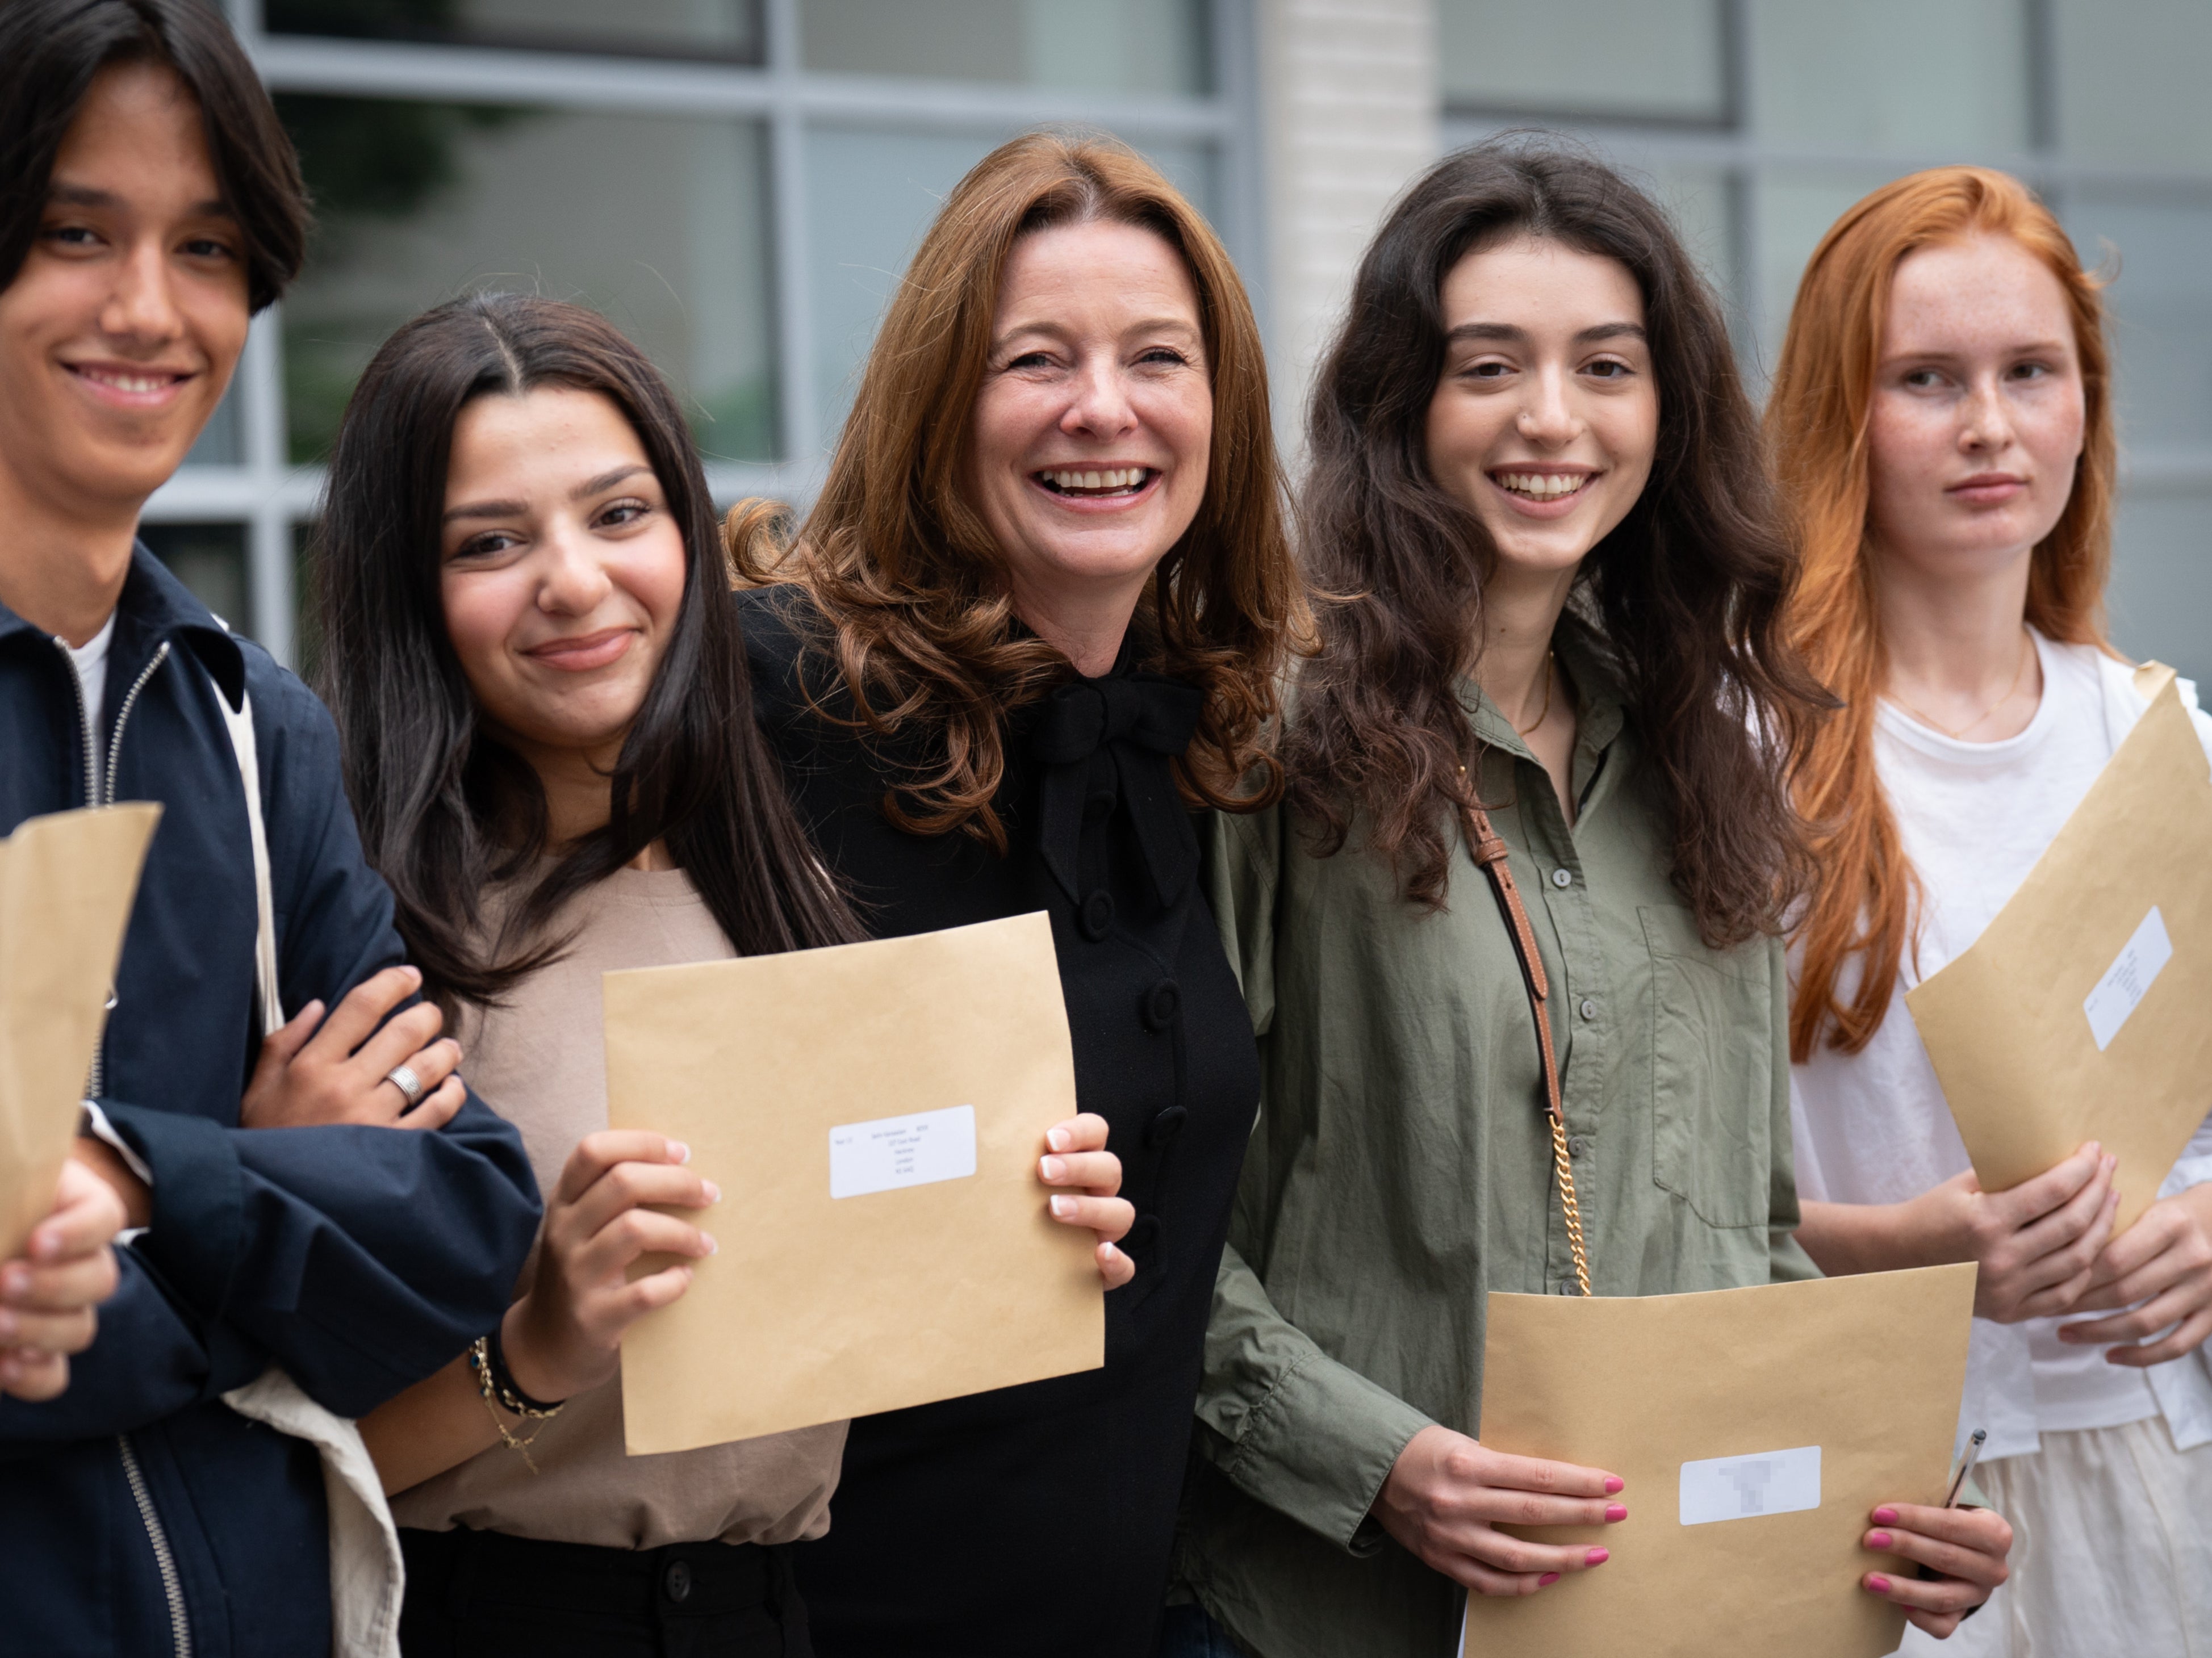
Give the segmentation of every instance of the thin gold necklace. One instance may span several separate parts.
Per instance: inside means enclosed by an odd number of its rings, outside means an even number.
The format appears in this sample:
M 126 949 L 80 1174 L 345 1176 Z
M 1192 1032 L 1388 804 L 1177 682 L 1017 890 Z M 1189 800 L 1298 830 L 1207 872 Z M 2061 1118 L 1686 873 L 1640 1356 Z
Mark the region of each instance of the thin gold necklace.
M 1542 707 L 1535 720 L 1526 728 L 1515 725 L 1516 734 L 1525 738 L 1541 726 L 1547 719 L 1553 699 L 1554 678 L 1553 668 L 1554 653 L 1547 650 L 1545 671 L 1545 694 Z
M 1890 698 L 1923 723 L 1954 740 L 1963 740 L 1967 733 L 1986 721 L 2016 693 L 2024 677 L 2026 666 L 2034 654 L 2033 638 L 2023 623 L 2023 649 L 2012 681 L 2004 693 L 1967 725 L 1954 729 L 1944 726 L 1893 691 Z

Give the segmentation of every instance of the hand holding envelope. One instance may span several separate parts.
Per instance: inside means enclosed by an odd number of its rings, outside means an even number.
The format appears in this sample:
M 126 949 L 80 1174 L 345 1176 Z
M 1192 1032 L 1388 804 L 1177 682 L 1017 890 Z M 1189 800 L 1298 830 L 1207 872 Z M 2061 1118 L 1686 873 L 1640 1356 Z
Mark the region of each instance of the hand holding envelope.
M 1546 1529 L 1543 1542 L 1608 1547 L 1610 1560 L 1521 1598 L 1469 1597 L 1464 1649 L 1486 1658 L 1546 1658 L 1568 1652 L 1637 1653 L 1640 1658 L 1784 1652 L 1794 1658 L 1876 1658 L 1899 1645 L 1905 1613 L 1860 1586 L 1869 1569 L 1909 1579 L 1912 1569 L 1866 1552 L 1875 1506 L 1913 1498 L 1940 1505 L 1963 1385 L 1975 1267 L 1961 1265 L 1682 1295 L 1620 1298 L 1490 1295 L 1480 1439 L 1493 1450 L 1615 1470 L 1625 1481 L 1626 1521 Z
M 2002 1193 L 2052 1168 L 2091 1139 L 2118 1157 L 2116 1237 L 2137 1220 L 2212 1104 L 2212 770 L 2169 670 L 2151 665 L 2136 675 L 2151 703 L 2024 882 L 1973 945 L 1908 992 L 1905 998 L 1984 1190 Z
M 0 1347 L 0 1391 L 33 1401 L 54 1397 L 68 1384 L 68 1355 L 91 1340 L 95 1305 L 113 1291 L 116 1266 L 106 1245 L 123 1222 L 123 1206 L 105 1181 L 69 1157 L 145 853 L 161 812 L 159 805 L 135 805 L 33 818 L 0 843 L 0 1260 L 39 1245 L 8 1291 L 14 1345 Z
M 611 1127 L 649 1129 L 684 1141 L 723 1199 L 699 1217 L 720 1243 L 682 1298 L 633 1325 L 621 1347 L 626 1443 L 632 1455 L 687 1449 L 1092 1369 L 1103 1363 L 1103 1294 L 1090 1233 L 1054 1223 L 1038 1175 L 1046 1131 L 1077 1115 L 1072 1048 L 1048 919 L 1039 914 L 938 932 L 781 955 L 606 975 L 605 988 Z

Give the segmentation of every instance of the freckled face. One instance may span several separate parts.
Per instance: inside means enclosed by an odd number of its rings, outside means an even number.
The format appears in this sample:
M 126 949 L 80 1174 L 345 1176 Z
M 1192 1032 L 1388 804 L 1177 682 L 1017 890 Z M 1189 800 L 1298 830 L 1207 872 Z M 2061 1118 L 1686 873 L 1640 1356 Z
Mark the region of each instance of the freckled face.
M 1439 485 L 1477 515 L 1495 542 L 1502 566 L 1536 571 L 1570 571 L 1626 516 L 1648 482 L 1656 446 L 1659 410 L 1640 291 L 1632 273 L 1619 262 L 1547 240 L 1520 238 L 1468 253 L 1446 275 L 1440 297 L 1448 340 L 1445 364 L 1430 406 L 1426 431 L 1428 466 Z
M 485 721 L 520 751 L 580 751 L 610 765 L 640 711 L 680 613 L 687 569 L 684 538 L 637 434 L 611 402 L 594 392 L 544 387 L 521 397 L 482 396 L 464 408 L 453 432 L 442 538 L 441 593 L 449 636 Z
M 1869 525 L 1878 553 L 1940 577 L 1984 573 L 2025 557 L 2056 525 L 2069 499 L 2086 434 L 2086 399 L 2070 310 L 2059 280 L 2043 262 L 2008 236 L 1984 235 L 1914 251 L 1895 271 L 1869 418 Z
M 1015 244 L 1002 281 L 985 376 L 972 413 L 970 479 L 975 503 L 1007 563 L 1018 607 L 1036 598 L 1048 612 L 1073 593 L 1139 589 L 1193 522 L 1204 495 L 1210 455 L 1212 389 L 1195 288 L 1182 257 L 1154 232 L 1121 223 L 1092 222 L 1035 232 Z

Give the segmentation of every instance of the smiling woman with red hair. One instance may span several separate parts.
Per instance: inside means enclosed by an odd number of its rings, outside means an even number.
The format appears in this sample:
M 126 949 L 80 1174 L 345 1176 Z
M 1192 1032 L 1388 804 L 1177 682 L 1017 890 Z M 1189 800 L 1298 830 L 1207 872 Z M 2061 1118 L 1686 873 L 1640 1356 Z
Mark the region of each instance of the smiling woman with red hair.
M 1988 1427 L 1984 1485 L 2022 1534 L 2015 1577 L 1960 1642 L 1968 1652 L 2193 1652 L 2212 1637 L 2212 1542 L 2195 1517 L 2211 1510 L 2212 1381 L 2202 1345 L 2212 1328 L 2212 1124 L 2207 1124 L 2139 1224 L 2112 1240 L 2113 1163 L 2094 1145 L 2002 1194 L 1981 1192 L 1902 995 L 1973 943 L 2046 847 L 2146 703 L 2103 630 L 2117 446 L 2099 286 L 2050 212 L 2016 179 L 1985 170 L 1948 167 L 1895 181 L 1856 205 L 1826 234 L 1803 276 L 1766 416 L 1779 470 L 1797 514 L 1805 568 L 1789 615 L 1793 642 L 1845 705 L 1811 740 L 1796 774 L 1796 798 L 1815 835 L 1822 878 L 1797 926 L 1791 1031 L 1802 1244 L 1830 1274 L 1974 1259 L 1980 1269 L 1963 1428 Z

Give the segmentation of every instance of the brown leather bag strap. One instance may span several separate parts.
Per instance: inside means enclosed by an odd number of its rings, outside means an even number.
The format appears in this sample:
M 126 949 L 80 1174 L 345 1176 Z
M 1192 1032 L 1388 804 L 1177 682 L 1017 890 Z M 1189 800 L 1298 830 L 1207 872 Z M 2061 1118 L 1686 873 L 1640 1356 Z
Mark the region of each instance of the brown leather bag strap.
M 1463 805 L 1465 831 L 1472 858 L 1486 871 L 1500 906 L 1523 975 L 1541 1060 L 1547 1114 L 1561 1202 L 1579 1293 L 1592 1295 L 1584 1240 L 1565 1130 L 1562 1093 L 1547 1010 L 1548 984 L 1533 926 L 1510 869 L 1510 850 L 1480 805 Z

